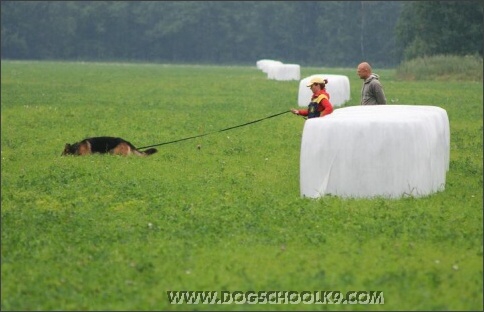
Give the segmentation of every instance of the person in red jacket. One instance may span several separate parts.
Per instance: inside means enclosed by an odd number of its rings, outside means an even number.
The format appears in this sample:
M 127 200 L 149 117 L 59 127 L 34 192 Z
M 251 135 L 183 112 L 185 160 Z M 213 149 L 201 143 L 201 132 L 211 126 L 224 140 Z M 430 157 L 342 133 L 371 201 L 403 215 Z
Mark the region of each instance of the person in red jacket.
M 330 96 L 326 91 L 325 86 L 328 82 L 328 80 L 320 77 L 313 77 L 307 86 L 310 87 L 313 93 L 312 97 L 307 109 L 291 109 L 291 112 L 297 115 L 307 116 L 307 119 L 317 117 L 323 117 L 333 112 L 333 106 L 329 100 Z

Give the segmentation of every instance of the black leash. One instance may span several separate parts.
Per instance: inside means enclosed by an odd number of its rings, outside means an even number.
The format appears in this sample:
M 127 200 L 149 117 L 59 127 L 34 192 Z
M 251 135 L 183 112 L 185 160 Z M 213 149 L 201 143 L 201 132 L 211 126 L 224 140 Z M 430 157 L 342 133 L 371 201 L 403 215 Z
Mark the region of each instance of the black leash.
M 220 132 L 222 132 L 241 127 L 252 124 L 281 115 L 290 112 L 290 110 L 282 112 L 259 119 L 253 121 L 238 125 L 215 131 L 202 134 L 183 138 L 181 139 L 161 143 L 142 147 L 136 148 L 139 150 L 153 147 L 158 146 L 165 145 L 169 144 L 183 141 L 196 138 L 201 137 Z

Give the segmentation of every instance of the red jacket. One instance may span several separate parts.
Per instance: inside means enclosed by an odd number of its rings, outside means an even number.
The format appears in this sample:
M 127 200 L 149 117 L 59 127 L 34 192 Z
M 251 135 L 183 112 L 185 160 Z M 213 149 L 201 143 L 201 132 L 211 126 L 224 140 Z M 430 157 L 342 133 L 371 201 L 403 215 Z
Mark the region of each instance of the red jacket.
M 323 89 L 313 94 L 311 98 L 311 102 L 315 102 L 318 103 L 318 110 L 320 113 L 320 117 L 322 117 L 329 114 L 333 112 L 333 107 L 329 100 L 330 96 L 326 91 L 327 90 Z M 299 112 L 299 114 L 303 116 L 307 116 L 308 114 L 308 109 L 301 109 L 297 111 Z

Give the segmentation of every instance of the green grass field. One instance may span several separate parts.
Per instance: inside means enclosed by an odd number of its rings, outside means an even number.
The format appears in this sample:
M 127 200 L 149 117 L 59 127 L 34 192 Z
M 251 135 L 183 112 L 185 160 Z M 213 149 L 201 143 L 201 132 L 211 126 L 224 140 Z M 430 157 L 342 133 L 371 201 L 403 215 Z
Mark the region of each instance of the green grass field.
M 298 116 L 287 114 L 245 127 L 159 147 L 159 152 L 147 158 L 114 156 L 60 157 L 64 145 L 91 136 L 111 135 L 125 138 L 137 146 L 144 146 L 209 132 L 268 116 L 297 106 L 298 81 L 273 81 L 255 67 L 33 62 L 2 61 L 1 72 L 1 282 L 1 310 L 483 310 L 483 82 L 449 81 L 400 81 L 393 70 L 374 70 L 380 75 L 390 104 L 437 105 L 447 110 L 451 131 L 451 158 L 444 191 L 423 198 L 383 199 L 345 199 L 327 196 L 317 200 L 300 198 L 299 189 L 299 153 L 304 120 Z M 384 305 L 334 305 L 303 304 L 277 305 L 245 304 L 209 305 L 169 304 L 167 294 L 171 290 L 242 291 L 383 291 Z M 351 101 L 346 105 L 358 105 L 361 83 L 354 69 L 302 68 L 301 77 L 321 73 L 348 75 L 351 85 Z

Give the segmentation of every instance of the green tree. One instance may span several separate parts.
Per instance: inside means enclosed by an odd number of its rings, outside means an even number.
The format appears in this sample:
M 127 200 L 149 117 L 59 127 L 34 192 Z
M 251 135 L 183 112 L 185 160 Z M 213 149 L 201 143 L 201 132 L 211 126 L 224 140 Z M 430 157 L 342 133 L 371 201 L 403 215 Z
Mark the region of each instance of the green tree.
M 113 60 L 130 60 L 211 63 L 251 63 L 264 58 L 277 59 L 287 63 L 297 63 L 302 65 L 341 66 L 353 66 L 361 60 L 367 60 L 378 66 L 390 66 L 398 64 L 400 55 L 395 53 L 396 49 L 394 30 L 403 3 L 397 1 L 184 1 L 1 1 L 2 58 Z M 481 23 L 476 32 L 482 31 Z
M 7 56 L 14 56 L 21 59 L 23 58 L 42 59 L 57 58 L 60 54 L 64 57 L 72 56 L 74 53 L 72 42 L 75 38 L 76 28 L 76 24 L 73 14 L 75 10 L 73 3 L 69 2 L 45 2 L 28 1 L 24 2 L 2 2 L 1 12 L 2 24 L 2 57 Z
M 25 3 L 21 4 L 17 4 L 13 2 L 1 2 L 1 36 L 2 58 L 16 56 L 16 58 L 21 59 L 28 58 L 29 52 L 29 45 L 24 35 L 28 30 L 30 26 L 28 20 L 18 20 L 18 16 L 25 14 L 25 8 L 26 9 Z
M 483 25 L 483 11 L 484 3 L 481 1 L 420 1 L 416 2 L 412 1 L 405 4 L 401 15 L 397 24 L 396 33 L 399 46 L 403 54 L 403 58 L 408 60 L 419 57 L 442 54 L 463 55 L 479 53 L 482 57 L 483 49 L 482 43 Z

